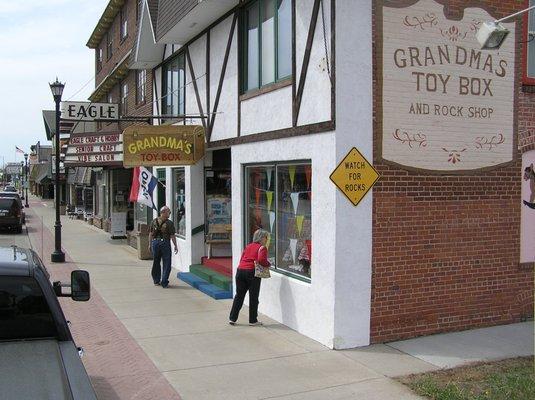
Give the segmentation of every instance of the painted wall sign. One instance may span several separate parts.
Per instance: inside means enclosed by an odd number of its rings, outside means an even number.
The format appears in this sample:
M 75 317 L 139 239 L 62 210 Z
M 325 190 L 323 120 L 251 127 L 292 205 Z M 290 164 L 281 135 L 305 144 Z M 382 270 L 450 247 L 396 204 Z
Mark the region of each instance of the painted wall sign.
M 66 120 L 89 121 L 94 121 L 95 119 L 110 120 L 116 120 L 119 116 L 119 105 L 111 103 L 73 102 L 61 102 L 61 118 Z
M 402 166 L 435 171 L 454 171 L 471 170 L 495 166 L 513 160 L 514 136 L 515 28 L 513 23 L 504 24 L 511 32 L 499 51 L 481 51 L 474 35 L 482 22 L 496 19 L 480 8 L 465 8 L 462 21 L 450 20 L 444 15 L 444 6 L 432 0 L 421 0 L 408 7 L 382 7 L 382 158 Z
M 64 161 L 67 166 L 107 166 L 122 165 L 123 155 L 122 135 L 119 133 L 88 133 L 86 134 L 71 134 Z
M 520 263 L 535 263 L 535 149 L 522 154 L 522 180 L 521 197 L 522 201 L 521 216 L 521 235 L 520 258 Z
M 124 167 L 147 166 L 184 165 L 190 165 L 194 164 L 204 156 L 205 144 L 204 127 L 195 125 L 165 125 L 161 126 L 133 126 L 126 128 L 123 134 L 124 138 Z
M 331 180 L 351 202 L 355 207 L 359 203 L 373 186 L 379 178 L 379 174 L 363 155 L 354 147 L 353 147 L 340 163 L 330 176 Z

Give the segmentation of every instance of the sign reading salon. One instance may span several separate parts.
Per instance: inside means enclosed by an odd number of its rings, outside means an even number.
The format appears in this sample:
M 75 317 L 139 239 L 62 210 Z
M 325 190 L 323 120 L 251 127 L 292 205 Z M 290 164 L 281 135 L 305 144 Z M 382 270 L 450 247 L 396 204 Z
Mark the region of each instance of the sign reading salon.
M 454 171 L 472 170 L 499 165 L 511 161 L 513 157 L 515 24 L 504 24 L 511 32 L 499 50 L 481 50 L 474 35 L 483 21 L 492 21 L 496 19 L 481 8 L 465 8 L 462 21 L 450 20 L 444 14 L 444 6 L 432 0 L 420 0 L 407 7 L 388 7 L 384 1 L 382 15 L 382 158 L 402 166 L 435 171 Z

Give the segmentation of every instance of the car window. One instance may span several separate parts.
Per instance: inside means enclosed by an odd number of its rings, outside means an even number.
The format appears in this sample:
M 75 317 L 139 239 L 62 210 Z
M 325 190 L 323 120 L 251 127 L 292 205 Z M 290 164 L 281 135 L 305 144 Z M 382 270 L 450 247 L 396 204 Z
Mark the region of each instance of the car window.
M 57 338 L 58 334 L 52 313 L 40 287 L 33 277 L 5 276 L 0 276 L 0 340 L 27 339 L 52 338 Z
M 0 209 L 5 210 L 10 210 L 14 207 L 16 207 L 16 203 L 14 199 L 4 198 L 0 198 Z

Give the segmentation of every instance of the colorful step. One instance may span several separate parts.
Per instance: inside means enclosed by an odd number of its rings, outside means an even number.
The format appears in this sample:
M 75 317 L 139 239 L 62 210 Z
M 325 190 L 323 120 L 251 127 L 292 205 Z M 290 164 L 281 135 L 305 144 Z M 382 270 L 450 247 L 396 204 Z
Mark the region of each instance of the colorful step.
M 232 278 L 232 257 L 211 257 L 213 258 L 202 257 L 201 263 L 207 267 L 219 273 Z
M 222 299 L 232 299 L 233 295 L 232 290 L 224 290 L 214 285 L 213 285 L 192 273 L 180 272 L 177 274 L 177 278 L 192 286 L 202 292 L 217 300 Z
M 227 291 L 232 291 L 232 279 L 229 277 L 219 273 L 203 265 L 197 264 L 190 266 L 190 273 L 191 273 L 220 288 Z

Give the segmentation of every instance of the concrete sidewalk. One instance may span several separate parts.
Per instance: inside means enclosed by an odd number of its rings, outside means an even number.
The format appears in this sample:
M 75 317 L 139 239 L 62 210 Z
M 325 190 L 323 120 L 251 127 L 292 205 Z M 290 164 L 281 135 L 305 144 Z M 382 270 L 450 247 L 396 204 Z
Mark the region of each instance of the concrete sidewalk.
M 178 281 L 174 271 L 169 290 L 153 286 L 150 277 L 150 262 L 138 260 L 135 250 L 127 246 L 125 241 L 110 239 L 108 234 L 81 221 L 75 221 L 62 217 L 64 248 L 76 266 L 90 271 L 93 288 L 160 372 L 183 399 L 372 399 L 419 399 L 416 395 L 390 377 L 433 370 L 466 362 L 493 357 L 504 358 L 512 356 L 533 354 L 533 323 L 423 338 L 402 342 L 344 351 L 333 351 L 262 315 L 263 327 L 249 327 L 244 323 L 234 327 L 227 324 L 231 300 L 215 300 Z M 32 211 L 36 216 L 29 221 L 37 226 L 41 222 L 52 233 L 54 218 L 52 203 L 36 201 Z M 117 339 L 114 331 L 105 332 L 104 338 L 112 345 Z M 84 346 L 84 330 L 77 332 L 77 344 Z M 466 344 L 459 348 L 463 337 L 468 338 Z M 478 350 L 471 353 L 471 349 L 475 350 L 474 342 L 480 344 Z M 241 314 L 242 322 L 247 313 L 246 308 Z M 512 342 L 523 343 L 515 347 Z M 46 253 L 43 258 L 47 261 L 49 257 Z M 509 347 L 503 344 L 512 341 Z

